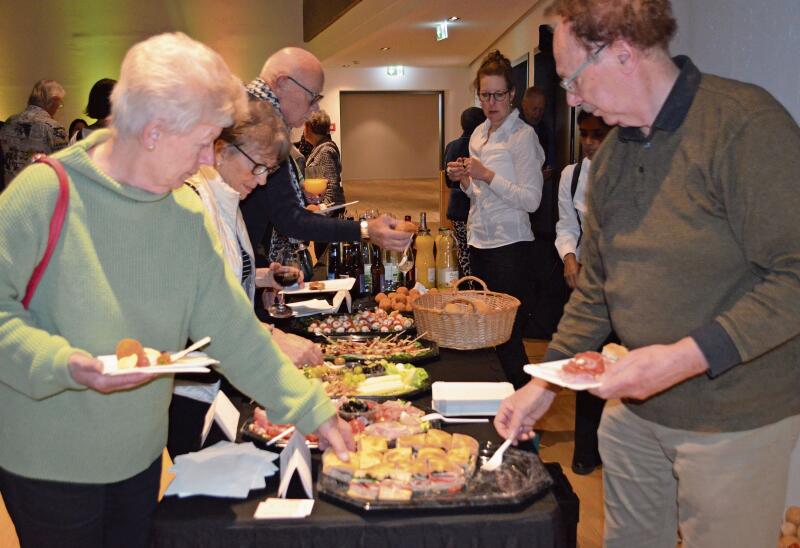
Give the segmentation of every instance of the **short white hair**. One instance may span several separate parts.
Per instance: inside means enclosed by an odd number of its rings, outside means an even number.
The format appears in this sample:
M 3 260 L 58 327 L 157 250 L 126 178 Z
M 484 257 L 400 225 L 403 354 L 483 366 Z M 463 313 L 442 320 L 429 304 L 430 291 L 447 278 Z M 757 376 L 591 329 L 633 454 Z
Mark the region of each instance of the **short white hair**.
M 247 113 L 246 93 L 241 81 L 232 75 L 226 63 L 218 53 L 182 33 L 164 33 L 150 38 L 131 47 L 122 63 L 119 80 L 111 95 L 111 126 L 121 134 L 136 135 L 150 122 L 157 119 L 162 122 L 166 130 L 175 133 L 185 133 L 200 123 L 222 127 L 231 125 Z

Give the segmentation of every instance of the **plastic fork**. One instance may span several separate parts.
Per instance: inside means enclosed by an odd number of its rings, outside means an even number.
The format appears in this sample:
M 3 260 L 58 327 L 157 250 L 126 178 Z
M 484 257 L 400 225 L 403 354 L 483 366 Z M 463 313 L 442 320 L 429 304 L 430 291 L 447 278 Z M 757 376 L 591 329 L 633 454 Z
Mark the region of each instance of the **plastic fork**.
M 439 413 L 435 412 L 424 415 L 420 419 L 421 421 L 440 420 L 446 423 L 483 423 L 488 422 L 489 418 L 452 418 L 444 416 Z
M 487 461 L 481 466 L 481 470 L 490 472 L 495 470 L 501 466 L 504 453 L 514 440 L 516 436 L 515 432 L 501 445 L 488 461 Z
M 208 344 L 211 340 L 211 336 L 206 336 L 196 342 L 185 349 L 175 353 L 171 354 L 170 358 L 172 362 L 176 362 L 187 355 L 191 352 Z

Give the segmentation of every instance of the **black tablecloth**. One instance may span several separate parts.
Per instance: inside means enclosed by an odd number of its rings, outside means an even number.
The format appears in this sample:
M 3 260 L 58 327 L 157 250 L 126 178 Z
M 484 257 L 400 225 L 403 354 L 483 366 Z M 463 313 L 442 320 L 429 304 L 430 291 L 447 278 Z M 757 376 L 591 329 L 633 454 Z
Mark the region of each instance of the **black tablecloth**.
M 413 511 L 374 514 L 352 511 L 317 497 L 312 515 L 302 520 L 256 520 L 252 517 L 259 502 L 276 494 L 277 477 L 269 478 L 266 489 L 251 492 L 247 500 L 194 497 L 184 499 L 165 497 L 157 509 L 153 529 L 153 547 L 265 546 L 274 547 L 362 547 L 366 548 L 393 547 L 574 547 L 578 515 L 578 500 L 558 464 L 547 464 L 555 483 L 554 488 L 520 507 L 472 512 L 460 509 L 445 512 Z M 504 375 L 493 351 L 460 352 L 441 349 L 441 360 L 424 365 L 433 380 L 460 381 L 505 381 Z M 447 430 L 470 434 L 481 440 L 500 441 L 492 426 L 488 424 L 447 425 Z M 295 478 L 289 490 L 289 497 L 303 498 L 302 490 Z M 415 401 L 416 406 L 430 406 L 430 393 Z

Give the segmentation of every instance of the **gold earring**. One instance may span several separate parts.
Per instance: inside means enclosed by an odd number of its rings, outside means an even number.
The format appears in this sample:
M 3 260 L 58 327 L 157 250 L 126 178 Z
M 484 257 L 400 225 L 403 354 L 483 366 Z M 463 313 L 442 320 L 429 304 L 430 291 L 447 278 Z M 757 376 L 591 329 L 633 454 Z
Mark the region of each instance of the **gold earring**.
M 156 144 L 152 143 L 145 148 L 149 151 L 154 151 L 155 149 L 155 145 Z

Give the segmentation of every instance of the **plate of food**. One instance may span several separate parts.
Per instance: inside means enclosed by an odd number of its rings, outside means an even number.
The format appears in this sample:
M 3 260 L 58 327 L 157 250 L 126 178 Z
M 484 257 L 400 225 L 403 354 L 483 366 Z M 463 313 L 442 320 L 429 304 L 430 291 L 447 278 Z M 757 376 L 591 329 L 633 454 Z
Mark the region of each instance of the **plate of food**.
M 253 441 L 259 442 L 264 445 L 271 442 L 273 438 L 287 431 L 293 425 L 289 424 L 285 424 L 271 423 L 265 410 L 260 407 L 256 407 L 252 417 L 246 420 L 241 429 L 242 436 Z M 306 444 L 311 448 L 316 450 L 319 446 L 319 440 L 316 435 L 310 434 L 305 436 Z M 286 435 L 281 439 L 273 444 L 277 447 L 285 447 L 292 435 Z
M 398 396 L 414 397 L 430 389 L 430 380 L 426 369 L 407 363 L 397 363 L 381 359 L 339 364 L 328 362 L 315 366 L 306 366 L 302 369 L 307 378 L 320 379 L 323 383 L 326 392 L 331 398 L 346 397 L 356 397 L 381 400 L 394 398 Z
M 480 470 L 480 464 L 488 460 L 497 448 L 495 444 L 487 442 L 482 445 L 470 436 L 430 429 L 423 434 L 401 437 L 391 442 L 381 438 L 365 435 L 358 435 L 357 451 L 351 453 L 349 462 L 342 462 L 333 451 L 326 451 L 322 458 L 322 469 L 317 482 L 318 492 L 326 498 L 342 505 L 362 511 L 390 511 L 395 510 L 497 507 L 517 505 L 543 492 L 552 485 L 552 480 L 536 454 L 514 448 L 507 450 L 501 467 L 491 472 Z
M 136 373 L 168 374 L 177 373 L 210 373 L 208 366 L 218 364 L 218 361 L 200 352 L 192 352 L 174 361 L 171 353 L 145 347 L 137 339 L 122 339 L 117 345 L 115 355 L 105 355 L 96 357 L 103 363 L 103 373 L 107 375 L 122 375 Z
M 573 358 L 535 364 L 524 365 L 524 371 L 534 377 L 539 378 L 553 384 L 577 391 L 592 389 L 601 386 L 602 377 L 608 367 L 626 355 L 628 351 L 625 347 L 613 343 L 604 346 L 602 353 L 590 351 L 576 354 Z
M 326 360 L 332 361 L 336 364 L 352 361 L 376 359 L 384 359 L 395 362 L 418 363 L 438 358 L 439 354 L 438 345 L 434 342 L 419 338 L 414 338 L 395 334 L 385 337 L 355 335 L 326 337 L 327 342 L 320 344 Z
M 379 308 L 364 310 L 350 314 L 333 314 L 293 319 L 289 329 L 303 334 L 321 337 L 335 335 L 359 334 L 364 335 L 384 335 L 405 332 L 414 328 L 414 321 L 413 317 L 404 316 L 400 311 L 388 311 Z
M 354 435 L 364 434 L 381 437 L 391 441 L 401 437 L 424 433 L 432 427 L 438 425 L 440 421 L 422 421 L 425 411 L 401 400 L 378 401 L 344 397 L 335 401 L 339 416 L 348 422 Z M 277 424 L 270 422 L 264 409 L 256 407 L 252 417 L 245 422 L 241 430 L 243 437 L 265 445 L 292 426 L 288 424 Z M 312 449 L 319 449 L 318 438 L 312 434 L 306 437 L 306 444 Z M 277 447 L 285 447 L 291 437 L 287 436 L 273 443 Z

